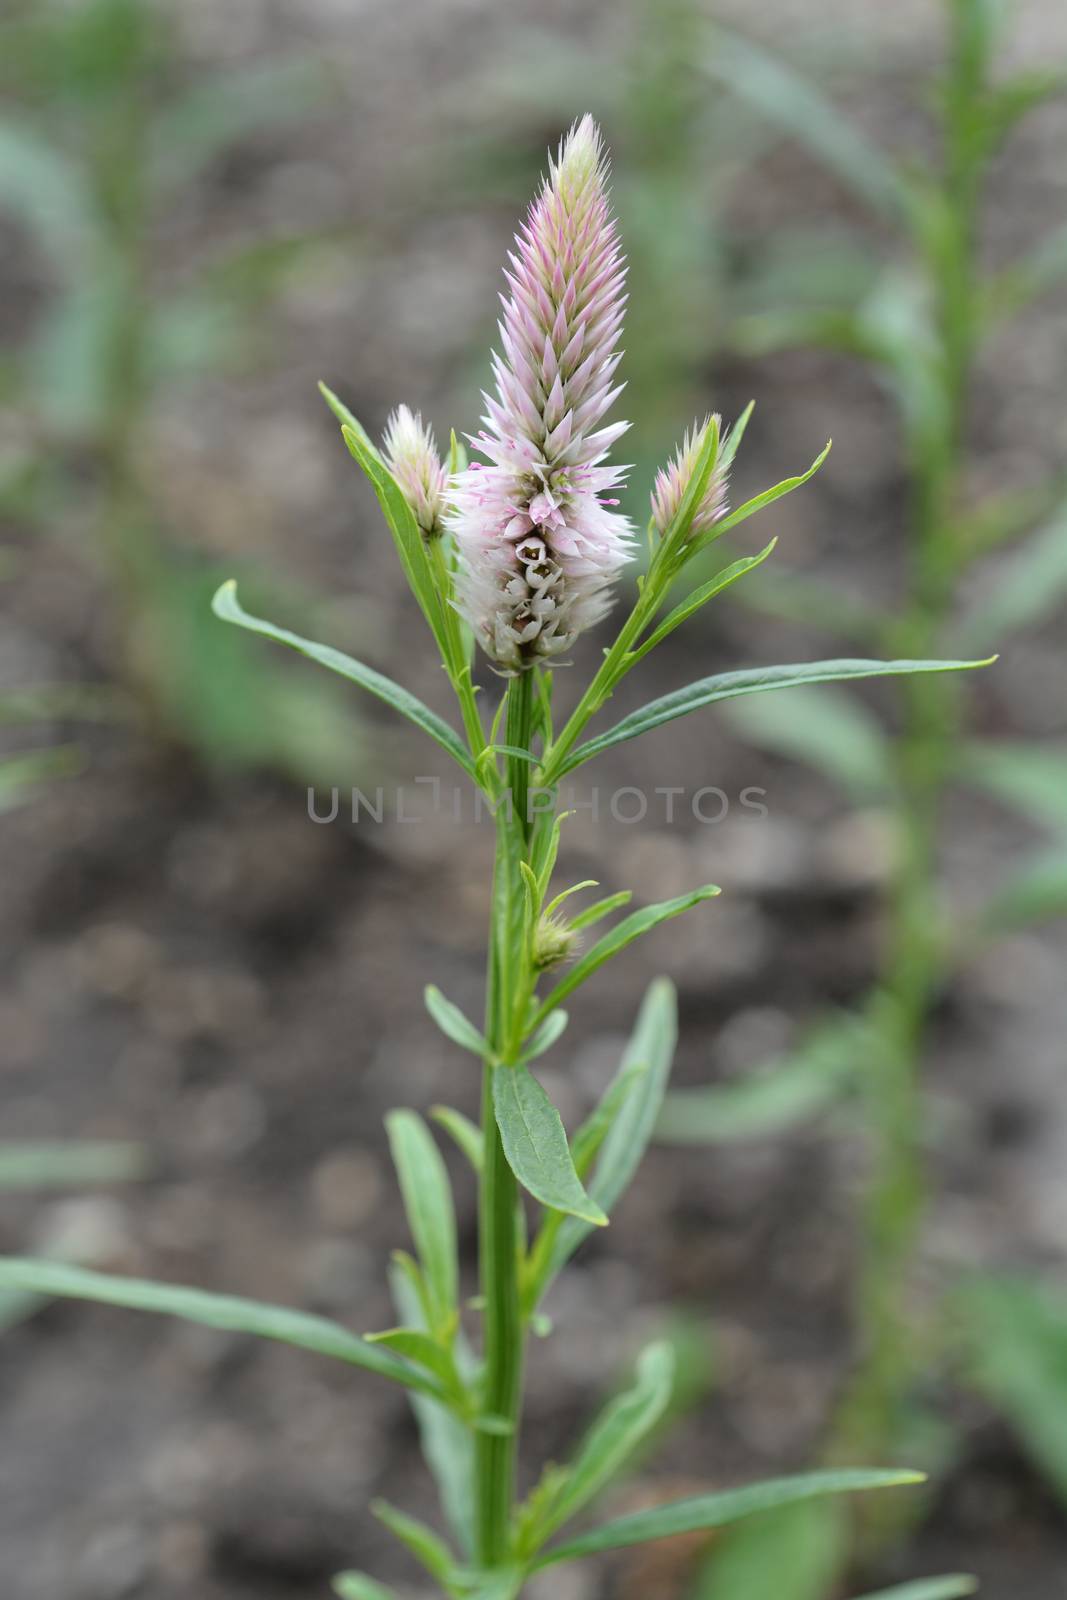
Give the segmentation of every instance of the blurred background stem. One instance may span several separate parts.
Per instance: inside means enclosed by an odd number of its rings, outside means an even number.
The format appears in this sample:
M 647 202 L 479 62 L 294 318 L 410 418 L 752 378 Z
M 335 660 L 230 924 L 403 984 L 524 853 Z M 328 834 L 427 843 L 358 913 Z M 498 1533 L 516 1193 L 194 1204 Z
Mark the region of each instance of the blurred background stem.
M 886 980 L 872 1000 L 874 1051 L 868 1082 L 868 1131 L 873 1144 L 873 1177 L 865 1209 L 865 1244 L 856 1297 L 860 1364 L 837 1416 L 831 1452 L 835 1458 L 895 1458 L 902 1447 L 902 1410 L 914 1381 L 930 1364 L 932 1330 L 915 1325 L 916 1309 L 909 1282 L 922 1228 L 927 1198 L 921 1070 L 927 1023 L 938 991 L 943 950 L 938 885 L 943 794 L 955 767 L 962 729 L 959 687 L 940 679 L 917 690 L 904 685 L 904 728 L 895 749 L 900 858 L 892 893 Z M 978 17 L 985 0 L 950 0 L 950 66 L 943 94 L 943 179 L 930 201 L 931 220 L 924 233 L 936 338 L 932 364 L 938 427 L 908 432 L 907 451 L 912 497 L 909 603 L 896 631 L 894 647 L 904 653 L 939 654 L 954 606 L 960 569 L 957 528 L 978 323 L 977 216 L 982 170 L 981 122 L 989 68 Z M 882 1520 L 877 1512 L 865 1522 L 875 1531 Z

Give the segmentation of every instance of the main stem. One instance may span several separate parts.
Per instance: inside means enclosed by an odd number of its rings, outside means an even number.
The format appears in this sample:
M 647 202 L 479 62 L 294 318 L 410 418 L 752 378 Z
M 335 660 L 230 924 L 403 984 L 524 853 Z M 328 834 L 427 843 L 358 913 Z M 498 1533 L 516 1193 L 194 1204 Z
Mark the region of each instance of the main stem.
M 513 1013 L 523 991 L 514 979 L 522 964 L 521 938 L 522 920 L 516 913 L 521 887 L 516 861 L 528 844 L 527 797 L 530 765 L 513 756 L 508 765 L 509 800 L 502 801 L 497 820 L 497 841 L 487 974 L 486 1035 L 492 1054 L 483 1067 L 482 1122 L 484 1149 L 479 1211 L 481 1288 L 484 1305 L 485 1412 L 509 1425 L 508 1432 L 478 1433 L 476 1441 L 476 1478 L 478 1557 L 488 1568 L 503 1563 L 509 1557 L 521 1399 L 524 1341 L 519 1282 L 518 1186 L 504 1154 L 494 1112 L 492 1073 L 509 1070 L 511 1064 L 505 1059 L 509 1041 L 517 1035 Z M 520 750 L 530 749 L 533 712 L 533 673 L 527 672 L 510 681 L 507 700 L 506 743 Z

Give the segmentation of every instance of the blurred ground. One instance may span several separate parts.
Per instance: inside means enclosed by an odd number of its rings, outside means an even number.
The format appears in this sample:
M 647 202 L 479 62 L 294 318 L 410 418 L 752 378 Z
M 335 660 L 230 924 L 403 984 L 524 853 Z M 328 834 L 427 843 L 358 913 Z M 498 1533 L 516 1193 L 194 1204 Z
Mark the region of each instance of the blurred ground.
M 3 1200 L 0 1246 L 75 1251 L 96 1264 L 326 1309 L 363 1330 L 385 1325 L 387 1253 L 405 1241 L 380 1125 L 392 1104 L 476 1106 L 475 1072 L 423 1016 L 418 995 L 431 978 L 470 1013 L 478 1011 L 489 835 L 468 821 L 314 826 L 301 790 L 268 776 L 227 777 L 129 727 L 88 732 L 86 772 L 4 818 L 0 996 L 5 1138 L 130 1137 L 146 1141 L 156 1172 L 146 1184 L 88 1198 Z M 622 7 L 359 4 L 230 2 L 181 8 L 190 59 L 217 67 L 292 44 L 327 56 L 339 86 L 330 114 L 213 167 L 154 244 L 175 269 L 184 250 L 278 226 L 353 227 L 351 242 L 325 247 L 272 314 L 269 364 L 173 389 L 146 424 L 158 499 L 169 528 L 239 571 L 262 561 L 330 601 L 329 633 L 442 706 L 437 679 L 387 544 L 313 385 L 323 376 L 375 432 L 396 399 L 422 407 L 443 434 L 472 424 L 514 202 L 499 185 L 489 204 L 458 170 L 479 131 L 521 154 L 557 135 L 561 118 L 516 89 L 532 25 L 614 61 Z M 3 1336 L 0 1528 L 10 1600 L 240 1600 L 318 1597 L 343 1564 L 412 1586 L 413 1573 L 365 1508 L 376 1492 L 433 1516 L 402 1395 L 296 1353 L 104 1309 L 57 1305 Z M 532 1351 L 525 1467 L 559 1451 L 669 1306 L 690 1315 L 715 1373 L 709 1397 L 668 1435 L 641 1483 L 717 1484 L 800 1465 L 816 1451 L 822 1418 L 847 1366 L 853 1212 L 864 1152 L 836 1129 L 732 1148 L 653 1152 L 606 1237 L 587 1246 L 555 1293 L 556 1336 Z M 728 892 L 694 921 L 666 928 L 591 984 L 545 1079 L 569 1121 L 584 1111 L 610 1072 L 645 981 L 664 970 L 681 993 L 680 1083 L 733 1074 L 788 1044 L 797 1022 L 862 995 L 876 967 L 886 832 L 796 767 L 746 751 L 709 715 L 624 750 L 598 774 L 604 799 L 624 785 L 720 786 L 732 803 L 720 824 L 576 820 L 562 870 L 653 899 L 714 879 Z M 943 999 L 930 1042 L 930 1081 L 939 1131 L 938 1194 L 918 1291 L 973 1263 L 1063 1265 L 1067 1221 L 1064 930 L 1009 942 Z M 801 355 L 749 367 L 711 359 L 695 378 L 695 401 L 734 416 L 751 394 L 758 406 L 737 472 L 737 498 L 802 467 L 832 432 L 836 450 L 823 474 L 754 530 L 799 571 L 840 565 L 857 592 L 898 582 L 901 487 L 896 444 L 883 398 L 847 363 Z M 938 1403 L 961 1424 L 966 1450 L 899 1573 L 966 1567 L 982 1576 L 986 1600 L 1049 1600 L 1067 1585 L 1066 1518 L 1003 1429 L 972 1400 L 947 1391 Z M 18 545 L 0 656 L 4 684 L 107 677 L 115 648 L 109 601 L 76 521 Z M 1016 483 L 1063 458 L 1064 305 L 1055 304 L 996 347 L 974 421 L 982 481 Z M 877 42 L 879 74 L 852 97 L 873 129 L 890 137 L 917 118 L 915 80 L 937 46 L 932 3 L 863 10 L 828 0 L 816 8 L 776 0 L 760 9 L 759 29 L 810 52 L 846 22 L 861 60 Z M 1049 625 L 969 691 L 978 725 L 995 733 L 1062 731 L 1063 629 Z M 723 665 L 814 654 L 819 636 L 723 608 L 652 659 L 641 698 Z M 1066 211 L 1062 110 L 1040 117 L 997 172 L 991 250 L 1005 250 Z M 738 223 L 848 203 L 802 160 L 780 152 L 757 165 L 733 202 Z M 999 811 L 960 801 L 952 810 L 946 851 L 953 893 L 1029 842 Z M 681 1595 L 679 1572 L 629 1563 L 554 1577 L 557 1600 Z M 1037 0 L 1018 7 L 1022 53 L 1067 52 L 1067 17 Z M 0 304 L 34 277 L 28 246 L 14 232 L 0 268 Z M 397 780 L 437 771 L 425 750 L 390 745 Z M 468 1269 L 475 1235 L 471 1187 L 454 1166 Z M 766 789 L 767 818 L 747 814 L 736 801 L 750 784 Z

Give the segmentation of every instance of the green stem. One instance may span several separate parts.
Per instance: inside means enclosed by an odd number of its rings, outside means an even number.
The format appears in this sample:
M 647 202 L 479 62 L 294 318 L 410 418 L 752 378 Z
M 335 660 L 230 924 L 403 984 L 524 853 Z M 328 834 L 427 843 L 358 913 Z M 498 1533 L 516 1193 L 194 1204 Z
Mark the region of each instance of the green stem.
M 654 572 L 650 569 L 634 607 L 566 724 L 552 744 L 543 763 L 539 781 L 545 788 L 553 787 L 558 780 L 563 762 L 587 723 L 609 697 L 625 670 L 625 657 L 653 616 L 661 598 L 662 584 L 654 581 Z
M 484 1064 L 482 1117 L 484 1158 L 480 1190 L 480 1268 L 484 1310 L 485 1410 L 512 1425 L 508 1433 L 478 1433 L 476 1447 L 478 1558 L 488 1568 L 503 1563 L 509 1557 L 524 1354 L 524 1328 L 520 1301 L 519 1202 L 516 1181 L 505 1157 L 494 1114 L 492 1073 L 508 1069 L 508 1042 L 516 1035 L 515 1010 L 523 1001 L 523 890 L 517 862 L 528 842 L 527 799 L 530 765 L 514 757 L 507 763 L 512 808 L 503 803 L 497 817 L 497 842 L 487 980 L 486 1037 L 498 1065 Z M 512 680 L 508 688 L 506 743 L 524 750 L 530 749 L 533 715 L 532 674 L 527 672 Z

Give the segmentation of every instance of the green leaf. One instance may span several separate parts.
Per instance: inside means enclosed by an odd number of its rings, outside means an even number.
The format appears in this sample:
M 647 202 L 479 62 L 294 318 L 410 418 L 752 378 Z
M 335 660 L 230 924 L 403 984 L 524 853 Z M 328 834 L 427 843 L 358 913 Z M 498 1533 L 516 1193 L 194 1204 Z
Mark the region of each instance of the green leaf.
M 824 463 L 832 446 L 832 441 L 828 441 L 825 447 L 804 473 L 784 480 L 746 502 L 715 524 L 714 528 L 693 543 L 692 549 L 694 554 L 738 525 L 776 501 L 808 482 Z
M 444 609 L 447 602 L 440 592 L 438 575 L 428 552 L 426 541 L 410 506 L 399 485 L 361 427 L 343 423 L 342 434 L 347 447 L 372 485 L 393 538 L 398 557 L 410 587 L 434 635 L 443 659 L 455 681 L 464 663 L 455 656 L 453 636 Z
M 674 1369 L 674 1352 L 667 1342 L 658 1342 L 647 1347 L 638 1360 L 635 1385 L 611 1401 L 591 1428 L 556 1490 L 542 1510 L 535 1523 L 534 1550 L 598 1495 L 663 1416 L 671 1398 Z
M 823 1472 L 763 1482 L 740 1489 L 698 1496 L 613 1520 L 568 1543 L 549 1550 L 534 1563 L 534 1571 L 572 1559 L 675 1535 L 720 1528 L 756 1514 L 823 1496 L 919 1484 L 924 1481 L 923 1473 L 855 1469 Z
M 973 741 L 965 744 L 959 755 L 959 772 L 1018 812 L 1029 816 L 1039 824 L 1061 834 L 1067 833 L 1067 748 L 1035 745 L 1017 741 Z
M 836 1581 L 844 1565 L 843 1532 L 839 1509 L 834 1500 L 812 1500 L 746 1520 L 714 1543 L 708 1561 L 693 1590 L 693 1600 L 784 1600 L 822 1600 L 836 1589 Z
M 954 1574 L 940 1577 L 916 1580 L 862 1596 L 859 1600 L 958 1600 L 977 1593 L 979 1588 L 977 1580 L 969 1575 Z
M 238 143 L 270 127 L 301 120 L 322 110 L 329 83 L 323 62 L 307 57 L 262 62 L 251 66 L 230 68 L 210 81 L 195 81 L 195 87 L 172 106 L 155 107 L 151 125 L 154 179 L 169 186 L 189 181 L 198 171 Z
M 26 798 L 31 790 L 54 779 L 74 776 L 84 768 L 83 753 L 74 745 L 61 745 L 10 756 L 0 760 L 0 813 L 14 808 Z
M 630 903 L 632 899 L 632 891 L 627 890 L 617 892 L 594 903 L 570 919 L 571 930 L 576 932 L 591 926 L 616 910 Z
M 368 1343 L 387 1348 L 415 1364 L 423 1367 L 436 1376 L 450 1392 L 460 1392 L 455 1365 L 448 1351 L 430 1334 L 423 1330 L 409 1327 L 400 1327 L 364 1335 Z
M 609 1215 L 634 1176 L 648 1146 L 661 1107 L 672 1064 L 677 1037 L 677 1006 L 674 986 L 663 978 L 653 981 L 645 994 L 633 1031 L 605 1101 L 622 1092 L 616 1086 L 637 1076 L 631 1090 L 620 1097 L 616 1114 L 606 1132 L 588 1189 L 596 1202 Z M 535 1306 L 548 1284 L 591 1231 L 587 1225 L 576 1219 L 548 1219 L 537 1239 L 532 1294 Z
M 982 910 L 981 923 L 989 931 L 997 933 L 1057 920 L 1067 915 L 1067 849 L 1055 849 L 1030 860 L 1003 883 L 991 900 Z
M 710 580 L 695 590 L 668 614 L 644 643 L 634 650 L 631 660 L 632 665 L 645 656 L 706 603 L 758 566 L 771 554 L 777 543 L 775 538 L 758 555 L 736 561 L 720 571 Z
M 750 401 L 728 431 L 721 443 L 717 459 L 717 465 L 720 472 L 724 472 L 732 465 L 755 407 L 755 401 Z
M 1063 1427 L 1067 1406 L 1067 1294 L 1024 1277 L 978 1277 L 954 1299 L 958 1327 L 965 1337 L 967 1355 L 973 1366 L 973 1381 L 1010 1423 L 1031 1456 L 1063 1499 L 1067 1499 L 1067 1430 Z
M 817 690 L 786 690 L 769 697 L 750 697 L 729 708 L 728 719 L 745 738 L 757 746 L 804 763 L 841 785 L 850 795 L 863 799 L 884 795 L 892 788 L 893 778 L 887 735 L 869 709 L 847 691 L 825 688 Z
M 617 1071 L 592 1112 L 578 1128 L 572 1141 L 572 1148 L 576 1169 L 584 1180 L 628 1096 L 635 1091 L 640 1080 L 648 1074 L 647 1063 L 636 1063 L 625 1071 Z
M 368 1576 L 356 1571 L 347 1571 L 336 1575 L 331 1581 L 331 1587 L 341 1600 L 397 1600 L 395 1591 L 387 1588 Z
M 523 1060 L 528 1062 L 539 1057 L 552 1048 L 562 1035 L 568 1024 L 568 1013 L 557 1008 L 536 1031 L 526 1045 L 523 1054 Z
M 383 701 L 418 726 L 446 751 L 469 776 L 475 777 L 474 764 L 455 731 L 412 694 L 386 677 L 334 648 L 311 641 L 245 613 L 237 600 L 235 580 L 229 580 L 219 588 L 212 603 L 214 612 L 221 619 L 286 645 L 363 688 Z
M 721 890 L 716 885 L 705 885 L 684 895 L 646 907 L 632 913 L 607 933 L 573 966 L 542 1003 L 530 1026 L 537 1028 L 559 1004 L 603 965 L 640 937 L 662 923 L 684 913 L 697 905 L 720 894 Z
M 376 1348 L 340 1325 L 316 1315 L 236 1297 L 212 1294 L 194 1288 L 109 1275 L 38 1259 L 0 1257 L 0 1289 L 24 1290 L 53 1297 L 67 1297 L 158 1313 L 224 1330 L 250 1334 L 289 1344 L 348 1362 L 435 1397 L 443 1394 L 439 1384 L 388 1352 Z
M 969 649 L 978 641 L 1002 640 L 1006 637 L 1045 620 L 1057 613 L 1067 600 L 1067 507 L 1050 525 L 1027 540 L 1026 545 L 999 563 L 985 600 L 968 616 L 956 634 L 963 648 Z
M 456 1564 L 452 1553 L 442 1539 L 424 1523 L 379 1498 L 371 1502 L 370 1510 L 413 1555 L 428 1572 L 440 1582 L 447 1592 L 452 1592 L 452 1581 Z
M 444 1035 L 458 1045 L 479 1057 L 485 1057 L 489 1051 L 488 1044 L 480 1033 L 453 1002 L 449 1001 L 435 985 L 428 985 L 424 992 L 427 1010 Z
M 562 765 L 561 776 L 604 751 L 708 705 L 740 696 L 813 684 L 930 672 L 967 670 L 992 664 L 995 657 L 977 661 L 948 661 L 844 659 L 760 668 L 747 668 L 708 677 L 649 703 L 611 728 L 574 750 Z
M 741 97 L 811 153 L 861 199 L 880 214 L 898 218 L 906 203 L 900 180 L 891 162 L 865 136 L 860 129 L 828 100 L 817 87 L 778 58 L 739 35 L 716 26 L 705 61 L 705 70 L 730 93 Z
M 846 1018 L 817 1029 L 789 1055 L 764 1065 L 741 1079 L 726 1084 L 677 1091 L 667 1097 L 655 1131 L 657 1140 L 671 1144 L 716 1144 L 780 1133 L 813 1116 L 839 1097 L 866 1063 L 869 1047 L 865 1025 L 859 1018 Z
M 606 1225 L 608 1218 L 588 1196 L 575 1171 L 562 1122 L 545 1091 L 524 1065 L 495 1067 L 492 1074 L 494 1109 L 506 1158 L 518 1181 L 544 1206 L 579 1217 L 596 1226 Z
M 484 1163 L 484 1141 L 480 1128 L 464 1115 L 452 1108 L 444 1106 L 434 1106 L 430 1112 L 431 1118 L 444 1128 L 467 1159 L 475 1172 L 480 1173 Z
M 333 391 L 320 381 L 318 385 L 319 391 L 343 429 L 348 429 L 360 440 L 363 450 L 384 468 L 385 464 L 380 452 L 372 439 L 355 416 Z
M 148 1169 L 146 1152 L 143 1146 L 131 1142 L 85 1141 L 58 1141 L 47 1143 L 0 1142 L 0 1190 L 39 1190 L 131 1181 L 146 1176 Z
M 455 1218 L 448 1174 L 436 1144 L 421 1118 L 413 1111 L 399 1110 L 387 1114 L 385 1121 L 393 1160 L 397 1171 L 409 1225 L 425 1277 L 430 1304 L 431 1332 L 438 1337 L 449 1334 L 456 1324 L 458 1294 L 458 1262 Z
M 476 1517 L 474 1495 L 475 1474 L 474 1439 L 469 1427 L 451 1410 L 420 1393 L 412 1393 L 409 1397 L 415 1416 L 423 1455 L 435 1481 L 444 1514 L 461 1550 L 469 1557 L 474 1554 Z M 426 1328 L 419 1294 L 398 1263 L 394 1263 L 389 1272 L 390 1287 L 399 1316 L 404 1323 Z M 456 1357 L 462 1373 L 470 1377 L 469 1362 L 461 1332 L 456 1338 Z
M 8 120 L 0 123 L 0 204 L 6 212 L 36 228 L 54 267 L 75 278 L 77 261 L 84 262 L 100 229 L 89 185 L 77 164 L 45 140 L 39 138 L 20 121 Z

